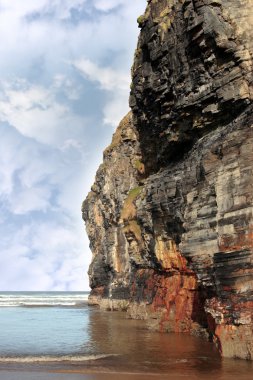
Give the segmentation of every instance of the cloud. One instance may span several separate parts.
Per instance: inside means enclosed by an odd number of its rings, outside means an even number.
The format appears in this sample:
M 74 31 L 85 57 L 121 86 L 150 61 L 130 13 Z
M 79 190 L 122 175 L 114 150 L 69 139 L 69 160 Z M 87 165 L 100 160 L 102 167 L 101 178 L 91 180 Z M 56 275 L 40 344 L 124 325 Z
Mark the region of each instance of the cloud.
M 28 189 L 17 194 L 11 199 L 11 209 L 14 214 L 25 214 L 32 211 L 41 211 L 45 212 L 50 206 L 50 190 L 45 186 L 44 188 L 42 187 L 37 188 L 35 187 Z
M 126 0 L 0 0 L 0 34 L 1 38 L 0 53 L 0 207 L 1 211 L 0 222 L 0 286 L 2 290 L 69 290 L 88 289 L 87 271 L 90 258 L 88 239 L 85 233 L 80 211 L 81 204 L 91 185 L 97 168 L 102 158 L 102 151 L 111 139 L 112 131 L 127 111 L 131 66 L 138 33 L 136 18 L 144 9 L 147 0 L 132 1 Z
M 80 59 L 82 60 L 75 61 L 71 64 L 82 74 L 91 81 L 99 83 L 101 89 L 109 91 L 121 90 L 128 91 L 130 82 L 129 74 L 128 73 L 115 70 L 109 67 L 100 67 L 96 64 L 92 62 L 88 59 Z
M 14 214 L 24 214 L 39 210 L 43 212 L 60 208 L 62 213 L 66 212 L 69 215 L 75 215 L 80 214 L 81 192 L 83 187 L 84 177 L 81 171 L 84 167 L 84 155 L 82 151 L 82 145 L 78 142 L 74 140 L 66 140 L 65 144 L 60 150 L 54 147 L 46 146 L 25 137 L 9 125 L 0 125 L 0 131 L 1 135 L 0 146 L 0 173 L 1 177 L 0 188 L 0 194 L 5 200 L 5 207 Z M 71 201 L 70 196 L 74 190 L 80 196 L 75 198 L 75 201 Z M 73 169 L 80 171 L 78 176 Z
M 23 80 L 18 80 L 14 82 L 2 82 L 1 87 L 2 91 L 0 103 L 0 121 L 7 122 L 14 127 L 25 136 L 29 137 L 46 144 L 52 144 L 60 146 L 67 139 L 74 134 L 71 128 L 80 129 L 84 128 L 85 124 L 85 118 L 74 114 L 68 105 L 58 101 L 56 97 L 56 91 L 60 90 L 58 82 L 58 88 L 54 85 L 47 88 L 29 83 Z M 64 86 L 64 81 L 60 83 Z
M 104 124 L 111 125 L 115 127 L 117 127 L 119 123 L 119 122 L 122 118 L 122 115 L 126 115 L 126 114 L 129 110 L 128 103 L 128 99 L 129 95 L 125 92 L 120 92 L 122 93 L 113 94 L 110 99 L 107 103 L 103 110 L 104 116 L 103 120 Z
M 80 207 L 84 194 L 88 189 L 84 190 L 85 174 L 82 154 L 78 154 L 80 147 L 79 143 L 73 140 L 66 141 L 66 144 L 61 150 L 46 146 L 22 135 L 15 129 L 9 125 L 0 124 L 1 138 L 0 143 L 0 198 L 1 212 L 0 231 L 1 235 L 0 250 L 0 261 L 1 275 L 0 285 L 2 290 L 42 290 L 70 290 L 87 289 L 88 284 L 86 272 L 90 258 L 87 240 L 81 220 Z M 75 170 L 80 173 L 77 176 Z
M 9 15 L 16 19 L 20 19 L 27 18 L 27 16 L 37 14 L 46 15 L 51 14 L 57 16 L 58 19 L 65 19 L 71 17 L 71 13 L 74 9 L 79 10 L 83 7 L 86 2 L 85 0 L 54 0 L 50 1 L 46 0 L 26 0 L 25 2 L 21 2 L 18 0 L 12 0 L 11 2 L 8 0 L 0 0 L 0 8 L 1 12 L 4 16 Z
M 87 79 L 98 84 L 101 89 L 106 91 L 110 93 L 110 95 L 106 97 L 107 101 L 104 107 L 103 112 L 104 116 L 103 120 L 104 124 L 108 124 L 116 127 L 121 119 L 123 115 L 127 114 L 128 108 L 128 94 L 130 86 L 130 78 L 129 74 L 123 71 L 113 69 L 109 67 L 101 67 L 87 59 L 83 59 L 73 62 L 72 65 Z
M 58 151 L 51 147 L 47 147 L 23 136 L 19 132 L 7 125 L 0 125 L 1 138 L 0 143 L 0 172 L 2 176 L 0 184 L 1 215 L 3 219 L 0 223 L 0 231 L 1 237 L 0 248 L 0 286 L 2 290 L 80 290 L 88 287 L 87 278 L 85 271 L 90 259 L 87 241 L 80 215 L 80 206 L 83 195 L 83 188 L 84 178 L 81 172 L 82 164 L 74 166 L 70 156 L 67 160 L 65 154 L 69 147 L 65 146 L 65 152 Z M 78 168 L 80 172 L 79 176 L 74 175 L 73 170 Z
M 0 267 L 6 269 L 1 273 L 0 282 L 0 286 L 1 290 L 42 290 L 74 290 L 83 289 L 87 278 L 85 279 L 83 268 L 84 264 L 83 255 L 85 240 L 76 229 L 75 226 L 66 226 L 58 223 L 42 222 L 38 223 L 34 221 L 21 228 L 14 234 L 14 238 L 10 239 L 10 235 L 5 240 L 4 245 L 1 250 L 0 261 Z

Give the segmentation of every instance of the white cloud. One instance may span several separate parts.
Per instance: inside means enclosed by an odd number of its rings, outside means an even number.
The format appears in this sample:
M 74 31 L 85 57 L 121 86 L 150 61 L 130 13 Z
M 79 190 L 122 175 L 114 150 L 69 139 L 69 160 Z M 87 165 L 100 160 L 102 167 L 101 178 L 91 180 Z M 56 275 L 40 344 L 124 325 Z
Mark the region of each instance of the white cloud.
M 70 100 L 77 100 L 79 99 L 81 95 L 82 87 L 80 84 L 76 83 L 65 75 L 61 74 L 56 74 L 54 78 L 53 79 L 52 88 L 56 91 L 62 91 L 63 94 Z
M 52 147 L 47 147 L 24 137 L 9 126 L 0 126 L 1 138 L 0 143 L 0 194 L 5 197 L 5 204 L 8 210 L 16 214 L 24 214 L 30 212 L 39 210 L 43 212 L 52 209 L 61 208 L 62 213 L 66 213 L 69 215 L 80 215 L 80 206 L 82 199 L 85 172 L 84 157 L 81 143 L 74 140 L 67 140 L 60 151 Z M 72 201 L 74 191 L 78 194 Z M 73 171 L 73 167 L 77 172 Z
M 54 86 L 47 88 L 40 86 L 30 84 L 22 80 L 17 88 L 16 82 L 2 83 L 2 96 L 0 102 L 0 121 L 7 122 L 14 127 L 25 136 L 29 137 L 46 144 L 52 144 L 60 147 L 66 139 L 73 135 L 73 129 L 82 129 L 85 125 L 85 119 L 73 114 L 72 110 L 66 105 L 57 101 Z
M 15 214 L 24 214 L 28 213 L 32 211 L 41 211 L 45 212 L 50 206 L 50 189 L 46 187 L 38 187 L 40 188 L 32 187 L 34 188 L 25 189 L 13 195 L 10 200 L 11 206 L 10 210 Z
M 128 99 L 129 95 L 125 92 L 120 92 L 122 93 L 113 94 L 111 98 L 107 103 L 104 109 L 104 120 L 103 118 L 104 124 L 106 124 L 111 125 L 115 127 L 117 127 L 119 123 L 122 118 L 122 115 L 126 115 L 126 114 L 129 110 L 128 103 Z
M 122 0 L 94 0 L 94 4 L 97 9 L 103 11 L 108 11 L 113 9 L 118 6 L 126 4 L 126 1 Z
M 101 89 L 110 92 L 110 96 L 107 96 L 107 101 L 103 111 L 104 116 L 103 120 L 104 124 L 108 124 L 116 127 L 119 123 L 123 116 L 127 113 L 129 109 L 128 104 L 128 100 L 130 84 L 130 77 L 128 73 L 108 67 L 101 67 L 87 59 L 82 59 L 71 64 L 86 78 L 93 82 L 98 83 Z
M 96 64 L 88 59 L 83 59 L 76 61 L 72 62 L 73 66 L 80 71 L 80 73 L 90 80 L 99 83 L 101 89 L 109 91 L 121 90 L 128 91 L 130 83 L 129 73 L 118 71 L 120 70 L 114 70 L 108 67 L 101 67 Z
M 70 17 L 71 9 L 76 9 L 78 10 L 85 4 L 86 0 L 36 0 L 26 0 L 24 3 L 19 0 L 12 0 L 11 2 L 8 0 L 0 0 L 0 9 L 3 16 L 9 15 L 16 19 L 21 19 L 26 16 L 30 14 L 38 13 L 42 14 L 55 13 L 59 19 L 64 19 Z
M 135 19 L 145 8 L 146 0 L 131 1 L 127 0 L 0 0 L 0 76 L 0 207 L 1 211 L 0 228 L 0 289 L 5 290 L 72 290 L 89 288 L 86 273 L 90 259 L 88 240 L 85 234 L 80 211 L 81 203 L 89 189 L 104 148 L 111 138 L 112 129 L 127 112 L 131 65 L 138 31 Z
M 33 222 L 20 229 L 16 234 L 13 239 L 6 239 L 5 244 L 6 248 L 2 248 L 0 259 L 0 267 L 6 269 L 1 273 L 0 282 L 0 286 L 1 290 L 62 290 L 74 290 L 83 289 L 87 283 L 87 278 L 84 272 L 84 266 L 88 264 L 89 259 L 89 255 L 84 256 L 85 248 L 85 243 L 84 234 L 80 235 L 79 231 L 76 231 L 75 226 L 68 226 L 50 223 L 37 223 Z
M 116 127 L 119 123 L 122 118 L 128 111 L 128 96 L 130 85 L 130 77 L 128 73 L 108 67 L 101 67 L 87 59 L 82 59 L 71 63 L 84 77 L 93 82 L 98 83 L 101 89 L 109 92 L 110 94 L 107 98 L 106 106 L 105 104 L 103 111 L 104 116 L 103 120 L 104 124 L 108 124 Z
M 71 11 L 73 10 L 80 11 L 86 2 L 86 0 L 51 0 L 50 2 L 46 1 L 44 8 L 41 8 L 40 12 L 46 14 L 51 13 L 56 14 L 59 19 L 61 20 L 65 20 L 71 18 Z
M 85 175 L 83 164 L 73 166 L 73 162 L 66 160 L 65 154 L 71 148 L 75 149 L 80 147 L 76 141 L 68 141 L 63 150 L 56 151 L 52 148 L 46 148 L 42 145 L 26 138 L 10 127 L 1 125 L 0 156 L 0 172 L 1 178 L 0 187 L 1 213 L 5 218 L 0 225 L 1 230 L 0 255 L 0 267 L 1 273 L 0 286 L 2 290 L 19 290 L 23 289 L 38 290 L 64 290 L 87 289 L 88 285 L 86 273 L 90 257 L 87 240 L 85 236 L 83 224 L 81 220 L 80 209 L 81 202 L 88 187 L 84 191 Z M 79 174 L 73 173 L 73 167 Z M 9 215 L 7 221 L 5 215 Z

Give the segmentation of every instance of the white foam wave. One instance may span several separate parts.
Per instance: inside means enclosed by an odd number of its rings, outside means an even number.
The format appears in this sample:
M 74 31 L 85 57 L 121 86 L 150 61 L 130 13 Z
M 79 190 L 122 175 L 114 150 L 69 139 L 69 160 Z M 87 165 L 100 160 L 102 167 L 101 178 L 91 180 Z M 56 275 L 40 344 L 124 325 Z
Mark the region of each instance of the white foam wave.
M 76 306 L 85 304 L 88 303 L 84 301 L 82 302 L 77 303 L 75 302 L 21 302 L 5 303 L 1 303 L 0 301 L 0 307 L 8 307 L 27 306 Z
M 26 294 L 28 295 L 20 294 L 0 294 L 0 307 L 27 307 L 32 306 L 30 307 L 55 306 L 80 306 L 86 304 L 88 299 L 88 293 L 76 294 L 50 294 L 49 293 L 44 295 L 33 293 L 35 294 Z
M 13 357 L 0 357 L 0 363 L 33 363 L 54 362 L 84 362 L 97 360 L 102 359 L 113 356 L 116 356 L 112 354 L 101 354 L 99 355 L 89 355 L 85 356 L 81 355 L 71 356 L 73 355 L 55 356 L 35 356 Z

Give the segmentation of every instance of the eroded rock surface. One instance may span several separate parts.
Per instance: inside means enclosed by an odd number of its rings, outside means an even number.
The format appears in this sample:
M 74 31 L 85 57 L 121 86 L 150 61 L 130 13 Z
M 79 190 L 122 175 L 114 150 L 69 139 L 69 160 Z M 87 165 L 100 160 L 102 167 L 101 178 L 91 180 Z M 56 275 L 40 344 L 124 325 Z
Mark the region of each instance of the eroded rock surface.
M 91 288 L 90 302 L 109 308 L 125 308 L 132 318 L 148 319 L 151 328 L 167 331 L 184 332 L 205 335 L 214 340 L 223 356 L 253 359 L 253 129 L 252 42 L 253 0 L 158 0 L 150 0 L 145 13 L 138 20 L 141 30 L 133 66 L 130 102 L 132 110 L 122 121 L 104 155 L 104 161 L 98 170 L 95 182 L 83 205 L 83 214 L 91 244 L 93 257 L 89 272 Z

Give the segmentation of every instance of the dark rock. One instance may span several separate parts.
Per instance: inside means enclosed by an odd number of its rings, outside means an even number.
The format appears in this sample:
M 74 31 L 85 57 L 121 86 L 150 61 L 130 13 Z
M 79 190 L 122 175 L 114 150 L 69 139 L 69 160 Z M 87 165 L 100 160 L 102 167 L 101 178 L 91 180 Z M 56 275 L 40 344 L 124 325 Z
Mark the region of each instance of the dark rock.
M 132 111 L 121 123 L 104 155 L 104 161 L 97 173 L 95 183 L 83 205 L 83 214 L 91 244 L 93 258 L 89 272 L 92 291 L 90 301 L 108 309 L 117 308 L 126 309 L 133 318 L 147 319 L 152 328 L 166 331 L 187 332 L 212 337 L 223 356 L 253 359 L 253 192 L 253 155 L 252 26 L 252 5 L 250 0 L 183 0 L 150 0 L 140 24 L 141 30 L 132 71 L 132 86 L 130 100 Z

